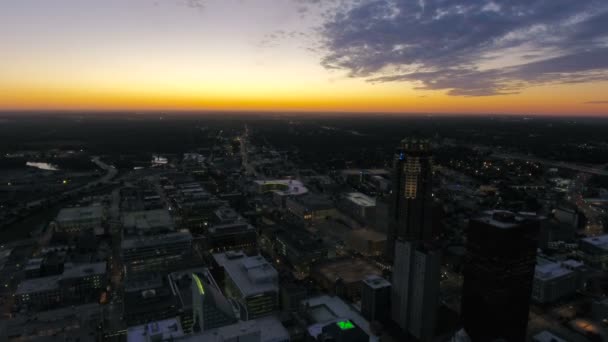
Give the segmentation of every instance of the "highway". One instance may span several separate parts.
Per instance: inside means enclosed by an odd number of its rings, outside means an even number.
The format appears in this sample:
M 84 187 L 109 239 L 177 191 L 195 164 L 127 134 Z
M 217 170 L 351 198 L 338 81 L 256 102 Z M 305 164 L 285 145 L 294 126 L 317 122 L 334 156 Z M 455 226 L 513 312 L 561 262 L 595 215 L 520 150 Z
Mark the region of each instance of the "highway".
M 503 159 L 512 159 L 528 161 L 537 163 L 552 167 L 563 168 L 586 173 L 605 176 L 608 176 L 608 170 L 604 169 L 605 165 L 597 166 L 587 166 L 570 163 L 559 161 L 555 161 L 526 155 L 516 154 L 493 153 L 491 156 L 492 158 Z

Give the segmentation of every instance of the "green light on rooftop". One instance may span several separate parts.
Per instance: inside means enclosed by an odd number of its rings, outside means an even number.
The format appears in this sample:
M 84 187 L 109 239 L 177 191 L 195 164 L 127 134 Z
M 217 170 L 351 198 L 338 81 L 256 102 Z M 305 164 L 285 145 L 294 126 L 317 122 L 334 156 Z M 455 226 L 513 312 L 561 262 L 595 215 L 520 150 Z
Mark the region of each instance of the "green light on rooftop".
M 336 322 L 336 323 L 341 330 L 347 330 L 352 329 L 355 327 L 352 322 L 348 321 L 350 320 L 346 320 L 344 321 L 340 321 Z
M 199 294 L 204 295 L 205 293 L 202 283 L 200 279 L 197 275 L 193 273 L 192 276 L 192 277 L 196 284 L 199 291 Z

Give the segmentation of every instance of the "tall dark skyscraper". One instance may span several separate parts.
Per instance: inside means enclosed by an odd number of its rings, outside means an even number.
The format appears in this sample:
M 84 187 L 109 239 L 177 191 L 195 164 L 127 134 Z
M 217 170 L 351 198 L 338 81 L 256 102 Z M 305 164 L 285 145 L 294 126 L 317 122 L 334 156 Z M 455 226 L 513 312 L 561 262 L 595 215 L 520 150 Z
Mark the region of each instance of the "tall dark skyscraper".
M 387 245 L 387 256 L 389 260 L 393 260 L 395 245 L 395 240 L 420 241 L 427 241 L 433 238 L 432 217 L 433 200 L 432 195 L 432 152 L 428 141 L 408 138 L 402 141 L 394 156 L 393 169 L 393 190 L 391 196 L 389 231 Z
M 440 253 L 432 247 L 433 234 L 432 217 L 433 200 L 432 189 L 432 153 L 428 141 L 415 139 L 404 139 L 396 153 L 394 162 L 393 187 L 390 212 L 387 257 L 393 261 L 393 272 L 391 294 L 391 317 L 406 333 L 420 341 L 431 341 L 434 334 L 438 301 L 440 273 Z
M 470 221 L 467 234 L 467 254 L 464 273 L 464 282 L 462 304 L 462 313 L 465 330 L 473 341 L 492 341 L 499 339 L 511 342 L 526 340 L 526 333 L 538 242 L 540 222 L 532 218 L 519 216 L 507 211 L 489 211 L 480 217 Z

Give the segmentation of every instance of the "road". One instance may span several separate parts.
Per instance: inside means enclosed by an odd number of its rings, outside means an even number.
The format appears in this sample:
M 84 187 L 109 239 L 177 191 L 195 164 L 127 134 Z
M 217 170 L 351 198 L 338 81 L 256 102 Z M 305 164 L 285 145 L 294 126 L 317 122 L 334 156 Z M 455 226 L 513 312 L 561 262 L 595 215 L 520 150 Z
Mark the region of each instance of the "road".
M 55 196 L 51 197 L 44 198 L 29 202 L 25 206 L 28 208 L 33 208 L 41 206 L 45 203 L 50 202 L 56 199 L 64 198 L 70 195 L 80 192 L 80 191 L 89 189 L 101 184 L 107 183 L 111 180 L 117 175 L 118 171 L 115 167 L 107 164 L 101 161 L 100 157 L 96 156 L 90 160 L 100 168 L 105 171 L 107 171 L 105 175 L 99 178 L 81 186 L 61 193 Z
M 597 175 L 608 176 L 608 170 L 604 169 L 605 165 L 597 166 L 592 167 L 559 161 L 555 161 L 526 155 L 516 154 L 493 153 L 491 157 L 499 159 L 514 159 L 528 161 L 537 163 L 553 167 L 568 169 L 585 173 Z
M 251 174 L 257 177 L 259 177 L 254 167 L 249 163 L 248 154 L 249 133 L 249 129 L 247 125 L 245 125 L 244 134 L 239 138 L 240 144 L 240 151 L 242 159 L 242 164 L 245 169 L 246 174 Z
M 583 231 L 586 236 L 597 236 L 603 234 L 603 224 L 601 218 L 601 213 L 583 198 L 583 189 L 585 188 L 586 184 L 590 177 L 590 175 L 586 173 L 579 173 L 574 178 L 569 188 L 569 198 L 572 203 L 575 204 L 578 209 L 585 217 L 587 221 Z

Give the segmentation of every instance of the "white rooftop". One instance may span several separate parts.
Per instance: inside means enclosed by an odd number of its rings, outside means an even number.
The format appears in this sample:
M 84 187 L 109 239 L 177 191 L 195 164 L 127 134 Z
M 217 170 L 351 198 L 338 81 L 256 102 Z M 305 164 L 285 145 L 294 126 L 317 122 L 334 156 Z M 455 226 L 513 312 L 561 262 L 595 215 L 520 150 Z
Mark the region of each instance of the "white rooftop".
M 289 333 L 276 316 L 268 316 L 262 318 L 246 321 L 241 321 L 237 323 L 204 332 L 200 334 L 187 336 L 181 339 L 177 339 L 176 342 L 190 342 L 207 341 L 211 342 L 230 341 L 280 342 L 289 341 Z
M 213 254 L 213 256 L 217 263 L 224 268 L 226 273 L 240 290 L 244 297 L 254 296 L 260 294 L 272 291 L 278 292 L 278 273 L 270 263 L 260 255 L 250 257 L 241 252 L 235 252 L 229 251 L 229 252 Z
M 359 206 L 366 207 L 374 207 L 376 204 L 376 199 L 359 192 L 351 192 L 353 193 L 348 193 L 346 194 L 346 198 L 352 202 L 353 202 Z
M 305 305 L 308 304 L 312 311 L 313 317 L 316 321 L 321 327 L 330 322 L 336 321 L 340 319 L 348 319 L 352 321 L 370 336 L 372 336 L 369 325 L 369 322 L 362 317 L 359 312 L 339 298 L 335 296 L 321 295 L 321 296 L 309 298 L 302 301 L 301 303 Z M 315 326 L 314 324 L 311 328 Z
M 584 242 L 605 250 L 608 250 L 608 234 L 604 235 L 594 237 L 590 237 L 582 239 L 583 243 Z
M 276 186 L 277 188 L 271 191 L 283 196 L 294 195 L 300 195 L 304 194 L 308 192 L 308 190 L 301 181 L 297 180 L 289 179 L 280 179 L 276 180 L 257 180 L 253 182 L 260 186 Z
M 370 287 L 376 289 L 387 287 L 391 287 L 391 283 L 385 279 L 379 276 L 375 275 L 371 275 L 362 281 Z

